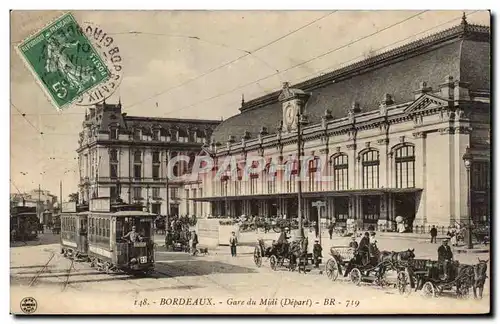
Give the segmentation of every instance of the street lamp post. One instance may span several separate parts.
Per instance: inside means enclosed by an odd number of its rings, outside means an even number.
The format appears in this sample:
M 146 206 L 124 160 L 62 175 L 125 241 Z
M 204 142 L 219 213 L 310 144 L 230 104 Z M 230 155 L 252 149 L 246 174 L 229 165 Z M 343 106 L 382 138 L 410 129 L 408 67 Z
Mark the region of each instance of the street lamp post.
M 303 238 L 304 236 L 302 214 L 302 188 L 301 169 L 302 147 L 302 133 L 301 129 L 302 119 L 301 121 L 302 114 L 299 108 L 297 115 L 297 137 L 298 149 L 298 162 L 297 166 L 298 168 L 297 172 L 298 182 L 298 213 L 299 238 Z
M 473 157 L 469 150 L 469 148 L 467 145 L 466 151 L 463 156 L 463 159 L 464 163 L 467 173 L 467 207 L 468 217 L 467 240 L 467 248 L 469 249 L 473 249 L 472 234 L 472 224 L 471 201 L 471 194 L 470 173 L 470 169 L 472 164 L 473 158 Z

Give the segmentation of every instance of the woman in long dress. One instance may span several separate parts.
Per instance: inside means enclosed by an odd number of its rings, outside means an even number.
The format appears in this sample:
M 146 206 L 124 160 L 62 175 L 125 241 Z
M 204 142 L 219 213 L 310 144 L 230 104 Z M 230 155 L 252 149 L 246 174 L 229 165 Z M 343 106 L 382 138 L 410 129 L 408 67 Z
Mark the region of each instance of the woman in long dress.
M 453 229 L 451 232 L 451 238 L 450 242 L 452 246 L 457 246 L 457 232 Z

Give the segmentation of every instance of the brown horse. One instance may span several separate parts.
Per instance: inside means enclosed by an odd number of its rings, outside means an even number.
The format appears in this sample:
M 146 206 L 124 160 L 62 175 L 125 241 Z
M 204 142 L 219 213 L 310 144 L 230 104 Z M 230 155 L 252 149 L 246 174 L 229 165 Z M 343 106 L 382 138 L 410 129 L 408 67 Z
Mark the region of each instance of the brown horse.
M 460 293 L 460 289 L 464 287 L 472 287 L 474 298 L 478 298 L 482 299 L 484 286 L 487 275 L 487 262 L 490 260 L 482 260 L 478 258 L 479 263 L 472 265 L 461 264 L 458 269 L 458 272 L 456 280 L 457 282 L 457 293 Z
M 378 262 L 381 263 L 385 261 L 389 261 L 394 263 L 403 262 L 411 260 L 415 258 L 414 249 L 409 249 L 407 250 L 398 252 L 392 251 L 384 251 L 380 252 L 380 254 L 378 258 Z
M 488 277 L 486 273 L 487 273 L 487 264 L 489 260 L 482 260 L 478 258 L 479 263 L 478 263 L 473 266 L 474 272 L 474 279 L 472 284 L 474 296 L 474 298 L 478 298 L 477 289 L 479 293 L 479 298 L 482 299 L 483 295 L 483 291 L 486 278 Z

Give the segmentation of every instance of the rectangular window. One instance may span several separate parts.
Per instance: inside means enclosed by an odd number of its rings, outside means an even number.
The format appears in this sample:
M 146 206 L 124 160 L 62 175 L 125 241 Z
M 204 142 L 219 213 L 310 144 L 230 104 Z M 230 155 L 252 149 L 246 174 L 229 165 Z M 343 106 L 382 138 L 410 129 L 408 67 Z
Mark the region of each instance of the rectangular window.
M 170 194 L 172 199 L 178 199 L 178 188 L 170 188 Z
M 114 164 L 110 164 L 110 178 L 112 179 L 116 179 L 118 174 L 118 165 L 113 163 Z
M 153 163 L 160 163 L 160 153 L 158 152 L 154 152 L 153 151 L 152 156 Z
M 138 187 L 134 188 L 133 189 L 134 195 L 134 199 L 142 199 L 142 188 Z
M 150 206 L 152 206 L 152 209 L 151 210 L 153 214 L 155 214 L 159 215 L 161 213 L 160 206 L 161 208 L 161 204 L 157 203 L 154 203 Z
M 136 180 L 140 180 L 142 176 L 142 172 L 141 172 L 142 170 L 141 165 L 134 165 L 134 177 Z
M 473 161 L 471 168 L 471 189 L 475 191 L 488 191 L 490 187 L 489 162 L 485 161 Z
M 185 203 L 186 211 L 186 215 L 189 215 L 190 211 L 189 210 L 190 201 L 189 200 L 189 191 L 187 188 L 185 191 L 185 199 L 186 197 Z
M 158 180 L 160 177 L 159 178 L 160 170 L 160 166 L 158 165 L 153 165 L 152 168 L 152 176 L 154 180 Z
M 152 193 L 153 199 L 159 199 L 160 197 L 160 188 L 152 188 Z
M 110 190 L 110 197 L 111 201 L 116 201 L 116 200 L 118 197 L 118 192 L 117 187 L 111 187 Z
M 110 139 L 115 140 L 119 139 L 118 138 L 118 129 L 114 128 L 113 127 L 110 131 Z

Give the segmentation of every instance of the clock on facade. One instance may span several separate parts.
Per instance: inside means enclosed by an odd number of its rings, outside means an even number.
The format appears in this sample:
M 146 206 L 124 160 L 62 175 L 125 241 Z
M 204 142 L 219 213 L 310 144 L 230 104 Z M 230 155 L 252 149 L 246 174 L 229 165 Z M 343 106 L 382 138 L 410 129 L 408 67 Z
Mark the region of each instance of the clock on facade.
M 296 114 L 294 106 L 290 103 L 286 106 L 285 111 L 285 122 L 288 127 L 292 128 L 296 117 Z

